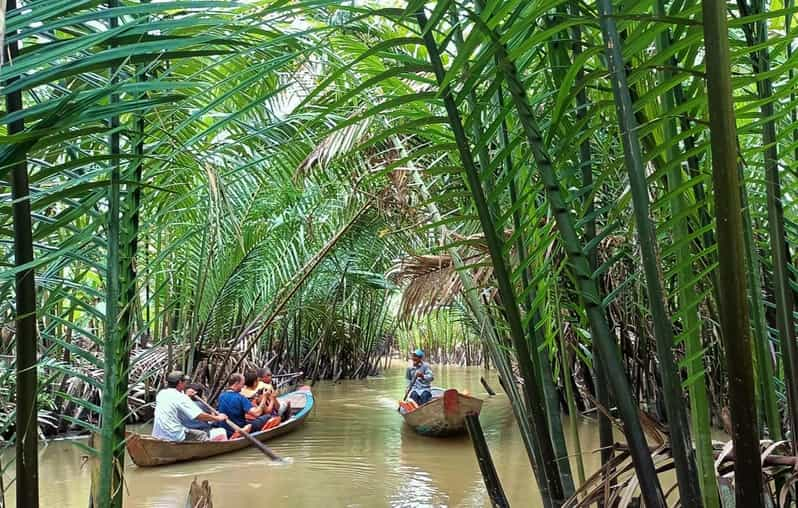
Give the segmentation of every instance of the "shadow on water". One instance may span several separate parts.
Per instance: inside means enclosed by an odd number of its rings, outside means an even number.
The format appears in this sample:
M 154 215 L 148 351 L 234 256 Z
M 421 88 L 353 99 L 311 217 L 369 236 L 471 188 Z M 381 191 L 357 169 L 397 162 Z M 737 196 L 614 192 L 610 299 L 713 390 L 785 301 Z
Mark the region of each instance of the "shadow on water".
M 204 460 L 155 468 L 139 468 L 127 461 L 125 507 L 182 507 L 191 481 L 196 476 L 210 481 L 214 503 L 217 508 L 259 506 L 324 507 L 490 507 L 471 444 L 467 437 L 439 439 L 419 436 L 406 426 L 395 410 L 396 402 L 404 393 L 403 369 L 391 369 L 381 377 L 337 383 L 319 382 L 313 389 L 318 404 L 303 428 L 268 443 L 277 453 L 292 460 L 287 464 L 271 463 L 253 449 Z M 436 368 L 436 385 L 468 390 L 474 395 L 485 399 L 481 421 L 499 474 L 513 506 L 541 506 L 526 455 L 507 398 L 502 393 L 489 399 L 478 379 L 485 374 L 493 385 L 498 385 L 494 375 L 477 368 L 451 368 Z M 90 480 L 88 468 L 81 468 L 82 450 L 66 441 L 51 442 L 41 453 L 41 505 L 63 508 L 84 508 L 87 504 Z M 583 449 L 592 450 L 597 447 L 593 423 L 586 419 L 579 427 Z M 598 462 L 597 454 L 587 454 L 585 458 L 587 470 L 594 470 Z M 14 495 L 12 486 L 6 500 L 11 501 Z M 149 432 L 149 425 L 137 429 Z M 13 478 L 13 468 L 6 477 Z

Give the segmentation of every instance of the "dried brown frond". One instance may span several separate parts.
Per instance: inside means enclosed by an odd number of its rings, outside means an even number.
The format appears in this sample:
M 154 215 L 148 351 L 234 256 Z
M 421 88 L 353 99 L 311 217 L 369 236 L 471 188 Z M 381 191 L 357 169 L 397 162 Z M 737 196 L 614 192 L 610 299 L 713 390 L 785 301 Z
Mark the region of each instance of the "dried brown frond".
M 640 498 L 639 487 L 630 455 L 626 446 L 621 444 L 615 444 L 616 455 L 606 464 L 588 479 L 563 506 L 563 508 L 586 508 L 602 504 L 607 507 L 618 508 L 626 508 L 632 506 L 642 506 Z M 796 487 L 798 483 L 798 457 L 790 454 L 789 443 L 785 441 L 774 442 L 764 439 L 760 444 L 764 483 L 763 495 L 770 501 L 769 505 L 784 508 L 793 505 L 796 499 Z M 715 473 L 717 477 L 723 506 L 733 506 L 734 496 L 734 450 L 732 442 L 713 442 L 715 457 Z M 665 442 L 651 451 L 657 475 L 662 475 L 672 470 L 674 466 L 669 445 Z M 675 485 L 671 485 L 666 489 L 669 506 L 680 506 L 680 499 L 669 499 L 679 493 Z M 776 450 L 781 450 L 783 454 L 777 455 Z
M 324 169 L 336 158 L 350 154 L 355 147 L 362 142 L 368 132 L 370 125 L 370 120 L 366 119 L 359 122 L 355 122 L 340 129 L 335 130 L 323 139 L 319 143 L 306 157 L 298 167 L 294 176 L 296 182 L 309 175 L 313 169 Z
M 398 261 L 388 274 L 388 277 L 403 288 L 403 292 L 400 313 L 400 318 L 407 319 L 424 315 L 438 308 L 449 305 L 463 290 L 462 284 L 449 255 L 423 255 L 419 256 L 408 256 Z M 492 276 L 492 267 L 481 265 L 472 269 L 471 274 L 479 288 L 484 286 Z M 478 261 L 481 256 L 468 260 L 472 262 Z

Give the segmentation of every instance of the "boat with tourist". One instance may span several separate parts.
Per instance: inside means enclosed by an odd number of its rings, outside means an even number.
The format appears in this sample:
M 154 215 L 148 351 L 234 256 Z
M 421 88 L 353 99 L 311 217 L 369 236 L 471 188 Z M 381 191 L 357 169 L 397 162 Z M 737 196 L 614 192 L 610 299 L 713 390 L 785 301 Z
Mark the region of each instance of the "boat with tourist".
M 244 437 L 229 440 L 217 441 L 192 441 L 170 442 L 147 435 L 128 431 L 126 445 L 129 454 L 136 465 L 142 467 L 148 467 L 195 460 L 224 454 L 250 447 L 252 443 Z M 262 431 L 249 434 L 259 441 L 264 442 L 297 429 L 302 425 L 314 406 L 314 398 L 309 386 L 302 386 L 298 390 L 279 396 L 279 400 L 290 403 L 291 415 L 284 421 L 275 427 Z

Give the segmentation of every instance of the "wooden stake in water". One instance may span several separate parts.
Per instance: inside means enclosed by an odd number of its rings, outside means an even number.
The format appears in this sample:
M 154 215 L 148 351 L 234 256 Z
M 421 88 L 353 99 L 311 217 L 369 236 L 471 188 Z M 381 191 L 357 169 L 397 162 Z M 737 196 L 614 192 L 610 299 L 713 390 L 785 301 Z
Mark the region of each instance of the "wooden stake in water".
M 504 492 L 489 451 L 477 414 L 470 413 L 466 415 L 465 420 L 466 426 L 472 441 L 483 478 L 493 507 L 498 508 L 509 508 L 509 502 Z

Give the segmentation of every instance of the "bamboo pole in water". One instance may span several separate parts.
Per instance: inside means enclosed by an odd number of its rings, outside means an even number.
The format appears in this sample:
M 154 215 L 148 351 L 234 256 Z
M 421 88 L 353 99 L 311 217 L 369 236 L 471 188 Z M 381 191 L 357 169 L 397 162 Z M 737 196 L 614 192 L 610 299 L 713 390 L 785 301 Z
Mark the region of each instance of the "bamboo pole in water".
M 505 494 L 491 457 L 489 448 L 485 439 L 477 414 L 467 414 L 465 417 L 465 424 L 472 442 L 480 469 L 493 506 L 495 508 L 509 508 L 509 502 Z

